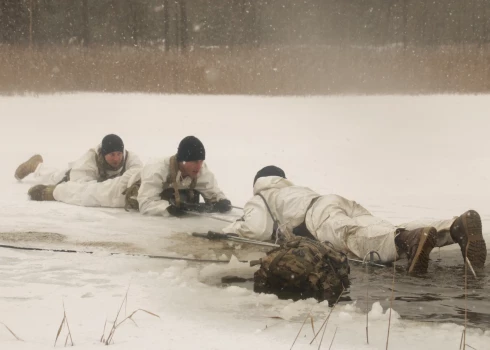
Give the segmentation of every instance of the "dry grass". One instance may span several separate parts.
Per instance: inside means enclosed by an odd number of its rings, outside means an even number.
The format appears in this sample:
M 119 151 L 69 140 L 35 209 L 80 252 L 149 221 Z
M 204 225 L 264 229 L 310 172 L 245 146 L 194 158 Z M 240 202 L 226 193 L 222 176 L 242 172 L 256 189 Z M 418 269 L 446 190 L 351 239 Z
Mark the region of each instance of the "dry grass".
M 64 325 L 66 324 L 68 333 L 66 337 L 64 346 L 66 347 L 69 338 L 72 346 L 74 346 L 74 345 L 71 333 L 69 326 L 65 308 L 64 303 L 63 301 L 63 307 L 64 315 L 61 323 L 56 336 L 55 340 L 54 347 L 56 347 L 56 344 Z
M 337 326 L 334 333 L 334 334 L 329 347 L 329 350 L 331 349 L 334 342 L 335 338 L 338 328 Z
M 129 287 L 128 289 L 118 311 L 112 327 L 106 339 L 105 336 L 104 338 L 106 325 L 107 321 L 105 322 L 104 327 L 103 333 L 100 341 L 106 345 L 110 345 L 113 341 L 114 335 L 119 326 L 126 321 L 130 320 L 137 325 L 133 318 L 132 319 L 133 315 L 140 311 L 144 312 L 153 316 L 160 318 L 159 316 L 151 312 L 142 309 L 138 309 L 134 311 L 128 316 L 123 319 L 119 322 L 118 321 L 119 316 L 123 307 L 127 307 L 127 302 Z
M 365 327 L 366 333 L 366 343 L 369 344 L 369 291 L 370 273 L 370 269 L 371 267 L 366 264 L 366 276 L 365 276 L 367 280 L 366 287 L 366 329 Z
M 391 325 L 391 318 L 392 314 L 394 297 L 395 285 L 396 266 L 396 262 L 394 260 L 393 265 L 393 270 L 392 287 L 390 301 L 389 317 L 388 322 L 388 327 L 386 343 L 386 350 L 388 350 L 390 333 Z
M 24 341 L 16 335 L 7 325 L 2 322 L 0 322 L 0 324 L 2 324 L 10 333 L 13 336 L 19 341 Z
M 462 345 L 460 342 L 460 350 L 465 350 L 467 345 L 466 341 L 468 312 L 468 288 L 467 290 L 468 284 L 468 265 L 470 265 L 471 267 L 469 260 L 467 256 L 468 252 L 468 248 L 469 244 L 467 244 L 466 247 L 465 256 L 466 256 L 465 260 L 464 275 L 464 292 L 465 304 L 464 325 L 462 335 Z
M 322 332 L 322 334 L 318 348 L 319 350 L 321 346 L 323 339 L 328 323 L 329 319 L 331 315 L 338 303 L 338 302 L 345 291 L 345 288 L 343 288 L 337 299 L 331 308 L 330 311 L 319 329 L 316 333 L 313 338 L 309 344 L 311 345 L 318 335 Z M 322 331 L 323 328 L 323 333 Z
M 313 332 L 313 336 L 316 333 L 314 327 L 314 321 L 313 317 L 311 313 L 313 309 L 317 304 L 314 304 L 310 309 L 301 326 L 290 348 L 290 350 L 293 348 L 307 320 L 310 319 L 311 323 L 311 325 Z
M 0 46 L 0 94 L 46 93 L 84 91 L 207 94 L 317 95 L 350 93 L 367 94 L 403 93 L 407 94 L 441 93 L 482 93 L 490 91 L 490 46 L 460 46 L 403 48 L 399 46 L 383 47 L 284 47 L 229 49 L 195 49 L 188 53 L 168 52 L 146 48 L 121 48 L 95 47 L 87 49 L 76 47 L 55 47 L 32 49 Z

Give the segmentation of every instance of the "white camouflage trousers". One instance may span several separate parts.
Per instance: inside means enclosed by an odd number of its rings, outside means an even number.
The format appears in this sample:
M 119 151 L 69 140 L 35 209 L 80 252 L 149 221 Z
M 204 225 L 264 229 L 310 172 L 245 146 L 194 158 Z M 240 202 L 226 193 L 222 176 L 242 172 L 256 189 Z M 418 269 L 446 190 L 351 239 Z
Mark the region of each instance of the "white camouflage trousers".
M 374 216 L 367 210 L 357 203 L 337 195 L 326 195 L 320 197 L 307 212 L 305 220 L 308 230 L 321 241 L 329 241 L 337 249 L 357 258 L 362 259 L 373 250 L 378 252 L 382 262 L 394 262 L 398 257 L 395 245 L 395 233 L 398 227 L 410 230 L 422 227 L 431 226 L 436 228 L 438 235 L 436 247 L 440 247 L 454 243 L 450 235 L 449 230 L 456 217 L 446 220 L 431 222 L 420 220 L 397 226 L 383 219 Z

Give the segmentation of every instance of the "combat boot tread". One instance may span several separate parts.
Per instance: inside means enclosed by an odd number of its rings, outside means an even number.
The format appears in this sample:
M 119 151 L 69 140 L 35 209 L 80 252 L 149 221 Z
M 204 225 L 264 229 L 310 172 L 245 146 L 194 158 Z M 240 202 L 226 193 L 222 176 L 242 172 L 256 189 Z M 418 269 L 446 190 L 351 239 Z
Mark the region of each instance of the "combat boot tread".
M 486 244 L 483 238 L 482 229 L 482 225 L 480 216 L 475 210 L 469 210 L 461 216 L 462 222 L 466 235 L 466 239 L 463 238 L 459 243 L 463 254 L 463 258 L 467 257 L 471 264 L 475 268 L 480 268 L 484 267 L 487 253 Z

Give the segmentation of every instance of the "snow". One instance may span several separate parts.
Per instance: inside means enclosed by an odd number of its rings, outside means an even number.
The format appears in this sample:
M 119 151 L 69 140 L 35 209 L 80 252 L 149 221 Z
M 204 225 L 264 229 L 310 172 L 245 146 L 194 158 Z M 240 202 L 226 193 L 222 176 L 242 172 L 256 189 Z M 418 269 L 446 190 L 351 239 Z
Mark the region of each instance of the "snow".
M 193 134 L 205 143 L 208 165 L 216 175 L 220 186 L 235 205 L 242 206 L 252 193 L 252 181 L 257 169 L 270 164 L 281 166 L 292 181 L 324 193 L 336 193 L 359 202 L 376 214 L 397 224 L 416 219 L 443 219 L 458 215 L 471 207 L 482 214 L 485 239 L 490 241 L 490 213 L 486 204 L 489 197 L 488 172 L 490 141 L 488 137 L 490 98 L 486 96 L 410 96 L 275 98 L 234 96 L 190 96 L 75 94 L 47 96 L 0 97 L 2 124 L 0 135 L 3 167 L 0 173 L 0 244 L 75 249 L 96 254 L 0 250 L 0 320 L 24 341 L 18 341 L 0 323 L 0 349 L 51 349 L 65 309 L 75 346 L 82 350 L 103 346 L 100 341 L 107 318 L 106 337 L 127 291 L 127 306 L 122 309 L 123 318 L 139 308 L 156 314 L 159 318 L 141 311 L 117 328 L 111 348 L 120 349 L 289 349 L 306 316 L 312 312 L 316 332 L 331 310 L 325 302 L 280 300 L 272 295 L 256 294 L 244 285 L 221 286 L 221 277 L 228 275 L 252 277 L 254 269 L 237 259 L 257 258 L 246 246 L 235 250 L 225 244 L 218 250 L 208 243 L 184 234 L 195 231 L 220 230 L 226 223 L 208 218 L 163 219 L 117 209 L 76 207 L 60 203 L 40 203 L 27 201 L 27 190 L 36 181 L 31 176 L 18 183 L 13 176 L 16 166 L 34 153 L 42 154 L 46 164 L 60 169 L 100 141 L 105 134 L 116 133 L 122 137 L 128 149 L 139 154 L 143 161 L 173 154 L 181 138 Z M 376 301 L 369 312 L 369 345 L 365 337 L 366 318 L 365 309 L 354 302 L 333 308 L 322 345 L 327 349 L 333 339 L 332 349 L 385 349 L 389 311 Z M 456 348 L 460 341 L 462 326 L 449 323 L 423 323 L 406 320 L 392 309 L 389 345 L 391 349 L 433 348 Z M 198 257 L 217 259 L 236 255 L 229 264 L 201 264 L 118 254 L 110 252 Z M 467 343 L 478 350 L 488 348 L 490 331 L 474 328 L 467 331 Z M 313 332 L 309 320 L 302 329 L 293 349 L 318 348 L 318 337 L 311 346 Z M 64 345 L 67 330 L 63 328 L 57 347 Z M 228 218 L 237 218 L 241 211 L 235 210 Z

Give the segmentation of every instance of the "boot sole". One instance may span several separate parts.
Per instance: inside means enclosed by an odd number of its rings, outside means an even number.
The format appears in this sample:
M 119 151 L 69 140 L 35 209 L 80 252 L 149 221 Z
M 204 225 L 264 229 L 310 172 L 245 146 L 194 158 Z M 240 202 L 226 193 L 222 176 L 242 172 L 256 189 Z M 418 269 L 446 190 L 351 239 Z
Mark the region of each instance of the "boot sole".
M 487 253 L 486 243 L 483 238 L 481 218 L 477 212 L 473 210 L 470 210 L 462 215 L 462 220 L 463 224 L 467 237 L 467 242 L 466 248 L 461 247 L 463 254 L 463 258 L 466 256 L 474 268 L 483 268 L 485 264 Z
M 432 228 L 425 228 L 421 236 L 420 241 L 418 247 L 408 271 L 408 273 L 423 273 L 427 272 L 430 256 L 431 250 L 435 247 L 436 243 L 437 232 L 435 228 L 431 227 Z
M 18 166 L 15 172 L 14 177 L 19 181 L 35 171 L 37 167 L 41 163 L 43 163 L 43 159 L 41 155 L 37 154 L 30 158 L 25 162 Z M 32 166 L 30 164 L 30 163 L 34 163 L 34 161 L 36 166 L 35 166 L 33 171 L 29 171 L 23 172 L 24 168 Z

